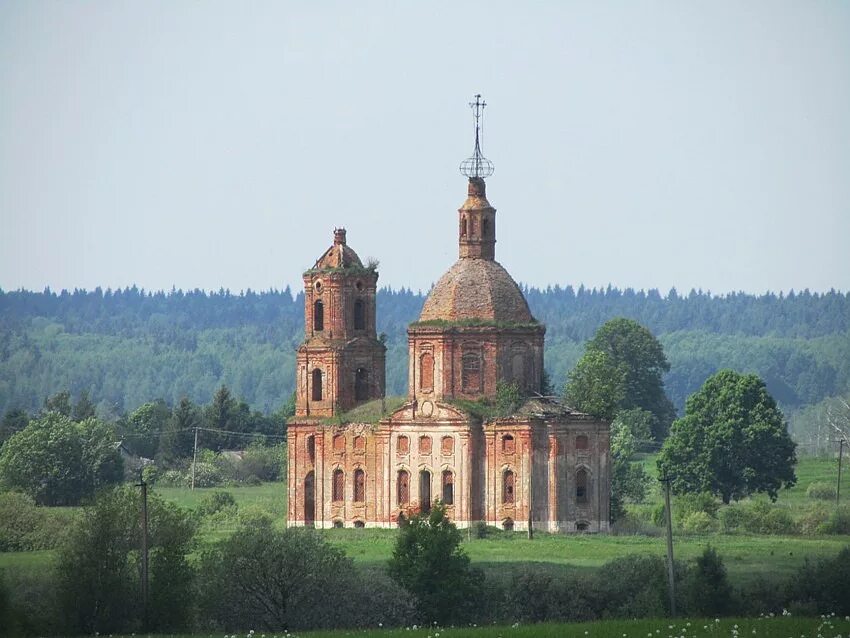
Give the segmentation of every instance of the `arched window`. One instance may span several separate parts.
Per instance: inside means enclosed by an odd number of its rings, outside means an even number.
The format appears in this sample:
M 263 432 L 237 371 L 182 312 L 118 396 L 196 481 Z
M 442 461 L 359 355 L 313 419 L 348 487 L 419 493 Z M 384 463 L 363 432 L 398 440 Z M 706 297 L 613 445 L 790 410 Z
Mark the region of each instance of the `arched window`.
M 343 521 L 339 520 L 334 520 L 333 523 L 333 527 L 337 529 L 341 529 L 345 526 L 344 525 Z
M 511 531 L 511 533 L 514 529 L 514 522 L 512 519 L 508 518 L 503 521 L 503 529 L 506 531 Z
M 442 454 L 448 456 L 454 453 L 454 438 L 450 436 L 446 436 L 442 438 L 441 445 L 441 450 Z
M 354 471 L 354 502 L 365 502 L 365 472 L 359 468 Z
M 358 521 L 354 521 L 354 527 L 360 529 L 365 528 L 365 522 L 361 520 L 356 520 Z
M 502 437 L 502 452 L 506 454 L 511 454 L 515 453 L 515 438 L 509 434 Z
M 345 452 L 345 436 L 340 434 L 333 436 L 332 442 L 333 452 L 336 454 L 341 454 Z
M 584 521 L 581 521 L 576 523 L 576 531 L 583 532 L 588 531 L 589 527 L 588 523 Z
M 344 501 L 345 485 L 345 478 L 343 470 L 337 469 L 333 471 L 332 492 L 332 500 L 335 502 L 339 502 Z
M 362 299 L 357 299 L 354 304 L 354 330 L 366 330 L 365 305 Z
M 409 473 L 405 470 L 399 470 L 397 477 L 397 501 L 398 505 L 406 505 L 410 501 L 409 490 Z
M 314 302 L 313 311 L 313 327 L 314 331 L 323 331 L 324 315 L 323 303 L 320 299 Z
M 467 235 L 467 221 L 465 217 L 463 217 L 461 221 L 461 236 L 464 237 Z
M 313 525 L 315 518 L 315 486 L 314 471 L 307 472 L 304 482 L 304 515 L 305 525 Z
M 510 470 L 505 470 L 503 474 L 503 487 L 502 502 L 505 504 L 513 504 L 515 501 L 515 474 Z
M 454 478 L 453 473 L 449 470 L 444 470 L 442 473 L 442 502 L 446 505 L 453 505 L 453 492 Z
M 364 368 L 357 368 L 355 375 L 355 401 L 363 401 L 369 399 L 369 384 L 368 371 Z
M 431 511 L 431 473 L 427 470 L 421 470 L 419 476 L 419 494 L 420 508 L 422 512 L 427 513 Z
M 525 368 L 525 355 L 521 352 L 514 352 L 512 356 L 511 365 L 511 379 L 521 387 L 526 387 Z
M 489 222 L 487 218 L 482 219 L 482 237 L 486 237 L 488 236 L 489 228 Z
M 311 463 L 315 463 L 315 437 L 311 435 L 306 438 L 306 447 L 308 458 Z
M 397 455 L 405 455 L 409 454 L 409 441 L 408 437 L 404 435 L 400 435 L 397 440 Z
M 432 450 L 432 440 L 430 436 L 424 435 L 419 438 L 419 450 L 420 454 L 426 455 L 430 455 Z
M 312 388 L 311 397 L 313 401 L 322 401 L 323 397 L 323 384 L 322 373 L 320 369 L 317 368 L 313 370 L 311 377 L 311 384 Z
M 480 357 L 478 353 L 470 352 L 462 355 L 462 388 L 463 392 L 472 393 L 480 392 L 481 388 L 481 368 Z
M 576 450 L 587 450 L 589 446 L 588 437 L 585 435 L 578 435 L 575 440 L 575 444 Z
M 355 453 L 361 453 L 365 452 L 366 445 L 366 441 L 364 436 L 356 436 L 354 439 L 354 449 Z
M 420 389 L 424 391 L 429 391 L 433 390 L 434 378 L 434 356 L 429 352 L 425 352 L 420 358 Z
M 587 473 L 585 469 L 581 468 L 576 472 L 576 503 L 585 504 L 588 502 L 587 477 Z

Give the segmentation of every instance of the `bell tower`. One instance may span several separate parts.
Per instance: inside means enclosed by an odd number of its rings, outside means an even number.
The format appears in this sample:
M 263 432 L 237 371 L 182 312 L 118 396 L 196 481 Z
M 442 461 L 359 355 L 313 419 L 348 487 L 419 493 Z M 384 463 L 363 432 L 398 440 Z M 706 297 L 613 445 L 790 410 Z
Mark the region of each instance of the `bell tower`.
M 355 251 L 347 245 L 345 228 L 336 228 L 333 243 L 303 276 L 305 296 L 305 339 L 297 352 L 296 417 L 330 417 L 350 409 L 356 405 L 383 396 L 385 385 L 385 346 L 376 335 L 376 286 L 379 272 L 373 267 L 363 265 Z

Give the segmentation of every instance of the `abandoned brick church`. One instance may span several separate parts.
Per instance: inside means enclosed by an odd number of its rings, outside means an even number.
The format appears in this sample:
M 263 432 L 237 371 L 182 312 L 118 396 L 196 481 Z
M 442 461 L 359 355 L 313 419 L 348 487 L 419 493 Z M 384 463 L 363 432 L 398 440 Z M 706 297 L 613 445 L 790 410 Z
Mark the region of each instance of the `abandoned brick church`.
M 610 453 L 608 423 L 570 409 L 551 397 L 542 397 L 544 326 L 533 317 L 518 285 L 495 259 L 496 211 L 486 199 L 484 179 L 476 172 L 469 178 L 467 199 L 458 211 L 459 260 L 437 281 L 424 304 L 420 318 L 408 327 L 408 397 L 403 406 L 374 423 L 345 422 L 343 415 L 357 405 L 382 398 L 385 385 L 385 347 L 376 335 L 376 269 L 365 266 L 347 242 L 345 229 L 335 229 L 333 244 L 303 276 L 305 291 L 305 340 L 297 351 L 296 413 L 288 425 L 288 525 L 326 527 L 393 527 L 401 516 L 428 509 L 438 498 L 459 528 L 479 521 L 506 529 L 563 532 L 601 532 L 609 529 Z M 516 383 L 528 398 L 512 416 L 484 419 L 465 410 L 459 400 L 495 399 L 499 381 Z

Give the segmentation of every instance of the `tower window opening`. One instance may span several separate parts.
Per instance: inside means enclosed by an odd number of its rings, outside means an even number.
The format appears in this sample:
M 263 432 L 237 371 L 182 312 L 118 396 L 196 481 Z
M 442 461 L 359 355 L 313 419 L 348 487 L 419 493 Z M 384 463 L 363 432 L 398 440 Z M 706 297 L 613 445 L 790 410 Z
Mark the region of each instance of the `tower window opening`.
M 588 502 L 587 485 L 587 473 L 585 469 L 579 469 L 576 474 L 576 503 L 585 504 Z
M 354 473 L 354 502 L 365 502 L 365 472 L 361 469 L 357 468 Z
M 502 438 L 502 452 L 506 454 L 511 454 L 515 453 L 515 440 L 512 435 L 508 434 Z
M 503 474 L 503 495 L 502 502 L 505 504 L 513 504 L 515 501 L 515 475 L 513 471 L 509 470 L 505 470 Z
M 575 440 L 575 446 L 577 450 L 587 450 L 589 446 L 588 436 L 584 435 L 578 435 Z
M 442 473 L 442 502 L 446 505 L 453 505 L 453 490 L 454 478 L 453 473 L 449 470 L 444 470 Z
M 467 235 L 467 220 L 464 216 L 461 221 L 461 236 L 464 237 Z
M 423 513 L 428 513 L 431 509 L 431 473 L 427 470 L 422 470 L 419 475 L 419 482 L 420 508 Z
M 315 519 L 315 476 L 312 470 L 306 474 L 304 482 L 304 515 L 305 525 L 312 526 Z
M 489 232 L 489 224 L 488 219 L 484 218 L 482 221 L 482 237 L 487 237 Z
M 313 401 L 323 401 L 323 387 L 322 371 L 318 368 L 313 370 L 312 374 L 311 385 L 312 386 L 311 397 Z
M 429 391 L 433 389 L 434 379 L 434 356 L 429 352 L 425 352 L 420 359 L 420 389 L 424 391 Z
M 308 458 L 311 464 L 315 462 L 315 437 L 311 435 L 307 437 L 306 442 L 306 447 Z
M 365 305 L 362 299 L 357 299 L 354 304 L 354 330 L 366 330 Z
M 405 470 L 399 470 L 397 478 L 397 501 L 398 505 L 406 505 L 409 501 L 409 473 Z
M 323 303 L 321 300 L 317 300 L 314 304 L 313 311 L 313 327 L 314 331 L 323 331 L 324 327 L 324 312 Z
M 363 401 L 369 398 L 369 386 L 368 371 L 364 368 L 357 368 L 355 375 L 355 401 Z
M 332 492 L 332 500 L 335 502 L 339 502 L 344 501 L 345 485 L 345 478 L 343 470 L 337 469 L 333 471 Z
M 462 388 L 463 392 L 470 393 L 480 392 L 481 388 L 481 364 L 479 355 L 476 353 L 467 353 L 462 356 Z

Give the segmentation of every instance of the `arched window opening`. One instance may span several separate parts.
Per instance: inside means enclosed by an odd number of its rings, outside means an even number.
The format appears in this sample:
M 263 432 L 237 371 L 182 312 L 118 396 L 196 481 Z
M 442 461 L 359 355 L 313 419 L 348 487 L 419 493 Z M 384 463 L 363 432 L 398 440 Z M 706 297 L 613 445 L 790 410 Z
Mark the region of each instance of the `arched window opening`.
M 576 523 L 576 531 L 582 532 L 586 532 L 589 528 L 589 524 L 586 522 L 582 521 Z
M 317 368 L 313 370 L 311 377 L 311 385 L 312 389 L 311 394 L 312 401 L 322 401 L 323 397 L 323 382 L 321 370 Z
M 345 451 L 345 436 L 340 434 L 333 436 L 332 442 L 333 452 L 336 454 L 343 454 Z
M 433 390 L 434 380 L 434 356 L 429 352 L 425 352 L 420 358 L 420 389 L 424 391 L 429 391 Z
M 510 470 L 506 470 L 503 474 L 503 489 L 502 502 L 505 504 L 513 504 L 515 501 L 515 474 Z
M 409 441 L 408 437 L 404 435 L 400 435 L 397 440 L 397 455 L 405 455 L 409 454 Z
M 514 531 L 514 522 L 512 519 L 508 518 L 503 521 L 503 529 L 506 531 Z
M 419 438 L 419 450 L 420 454 L 426 455 L 430 455 L 432 450 L 432 440 L 430 436 L 424 435 Z
M 525 355 L 522 353 L 514 353 L 511 362 L 511 379 L 522 388 L 527 386 L 525 375 Z
M 479 353 L 467 353 L 462 356 L 462 391 L 468 393 L 476 393 L 481 391 L 481 365 Z
M 454 450 L 454 438 L 450 436 L 446 436 L 442 438 L 441 445 L 441 450 L 442 454 L 447 456 L 453 454 Z
M 588 436 L 584 435 L 578 435 L 575 440 L 575 444 L 576 450 L 587 450 L 589 446 Z
M 320 299 L 314 302 L 313 311 L 313 327 L 314 331 L 323 331 L 324 327 L 324 314 L 323 303 Z
M 363 401 L 369 399 L 369 384 L 368 371 L 364 368 L 357 368 L 355 375 L 355 401 Z
M 467 235 L 467 220 L 464 216 L 461 221 L 461 236 L 464 237 Z
M 362 299 L 357 299 L 354 304 L 354 330 L 366 330 L 365 305 Z
M 453 494 L 454 478 L 453 473 L 449 470 L 444 470 L 442 473 L 442 502 L 446 505 L 453 505 Z
M 343 470 L 337 469 L 333 471 L 332 492 L 332 500 L 335 502 L 340 502 L 344 501 L 345 485 L 345 478 Z
M 587 485 L 587 474 L 586 470 L 582 468 L 577 471 L 576 476 L 576 503 L 585 504 L 588 502 Z
M 305 525 L 312 526 L 315 520 L 315 486 L 314 471 L 307 472 L 304 482 L 304 517 Z
M 422 470 L 419 475 L 419 494 L 420 508 L 423 513 L 428 513 L 431 509 L 431 473 L 427 470 Z
M 306 447 L 308 458 L 311 463 L 315 463 L 315 437 L 311 435 L 307 437 L 306 442 Z
M 361 520 L 356 520 L 358 521 L 354 521 L 354 527 L 360 529 L 365 528 L 365 522 Z
M 489 232 L 489 220 L 485 217 L 482 221 L 482 237 L 487 237 Z
M 405 470 L 399 470 L 397 477 L 397 501 L 398 505 L 404 505 L 408 504 L 410 499 L 409 486 L 409 473 Z
M 345 526 L 344 525 L 343 521 L 339 520 L 334 520 L 333 523 L 333 527 L 337 529 L 341 529 Z
M 515 453 L 515 438 L 509 434 L 502 437 L 502 452 L 506 454 L 511 454 Z
M 354 502 L 365 502 L 365 472 L 361 469 L 357 468 L 354 473 Z
M 354 449 L 355 453 L 364 453 L 366 446 L 366 440 L 364 436 L 356 436 L 354 439 Z

